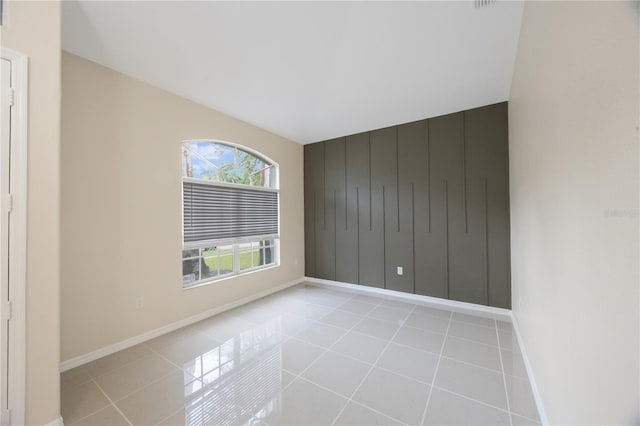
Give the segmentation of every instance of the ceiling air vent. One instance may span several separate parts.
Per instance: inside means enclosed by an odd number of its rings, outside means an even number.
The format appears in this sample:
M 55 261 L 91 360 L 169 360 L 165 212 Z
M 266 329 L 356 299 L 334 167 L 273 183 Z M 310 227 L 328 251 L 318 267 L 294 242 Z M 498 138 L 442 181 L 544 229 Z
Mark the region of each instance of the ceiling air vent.
M 481 8 L 495 3 L 497 1 L 495 0 L 474 0 L 475 8 Z

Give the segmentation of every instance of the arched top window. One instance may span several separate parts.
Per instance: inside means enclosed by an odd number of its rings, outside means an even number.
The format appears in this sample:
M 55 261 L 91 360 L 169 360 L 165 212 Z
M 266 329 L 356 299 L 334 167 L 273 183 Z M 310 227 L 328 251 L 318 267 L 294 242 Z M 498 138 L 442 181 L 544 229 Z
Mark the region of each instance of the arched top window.
M 190 287 L 260 269 L 279 265 L 279 210 L 278 171 L 277 164 L 258 153 L 232 143 L 206 140 L 195 140 L 182 142 L 183 246 L 182 259 L 183 287 Z
M 277 188 L 277 165 L 259 154 L 251 152 L 247 149 L 231 143 L 205 140 L 186 141 L 182 145 L 182 171 L 183 177 L 223 183 L 227 183 L 274 189 Z

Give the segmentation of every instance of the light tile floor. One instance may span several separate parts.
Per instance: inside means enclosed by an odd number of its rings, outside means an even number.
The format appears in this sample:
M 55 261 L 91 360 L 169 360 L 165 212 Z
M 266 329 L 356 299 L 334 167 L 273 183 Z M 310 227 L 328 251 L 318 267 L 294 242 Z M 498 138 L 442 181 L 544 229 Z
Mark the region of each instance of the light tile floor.
M 234 424 L 269 425 L 370 425 L 421 424 L 536 425 L 539 419 L 521 355 L 510 323 L 468 314 L 401 302 L 395 300 L 302 284 L 63 373 L 61 377 L 63 418 L 65 424 L 108 425 L 211 425 Z

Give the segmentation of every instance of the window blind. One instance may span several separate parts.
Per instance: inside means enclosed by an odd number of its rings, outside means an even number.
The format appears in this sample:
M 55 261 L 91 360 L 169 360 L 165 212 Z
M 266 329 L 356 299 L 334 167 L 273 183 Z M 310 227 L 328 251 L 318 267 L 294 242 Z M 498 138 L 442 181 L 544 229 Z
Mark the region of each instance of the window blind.
M 278 192 L 187 182 L 183 182 L 183 232 L 184 243 L 196 243 L 209 241 L 241 239 L 246 237 L 278 235 Z

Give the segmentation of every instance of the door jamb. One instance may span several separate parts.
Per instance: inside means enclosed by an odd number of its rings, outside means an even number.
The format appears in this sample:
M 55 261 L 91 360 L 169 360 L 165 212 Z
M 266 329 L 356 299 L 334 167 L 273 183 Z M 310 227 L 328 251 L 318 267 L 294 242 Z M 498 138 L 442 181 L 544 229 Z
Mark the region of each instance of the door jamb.
M 2 47 L 0 51 L 1 58 L 11 61 L 12 75 L 11 80 L 14 93 L 13 101 L 11 135 L 11 168 L 10 191 L 13 196 L 10 220 L 10 233 L 9 242 L 10 264 L 9 279 L 12 305 L 11 320 L 11 332 L 9 338 L 9 355 L 12 362 L 8 378 L 8 391 L 9 403 L 8 407 L 11 411 L 11 424 L 25 424 L 26 376 L 26 277 L 27 233 L 28 131 L 28 56 L 18 52 Z

